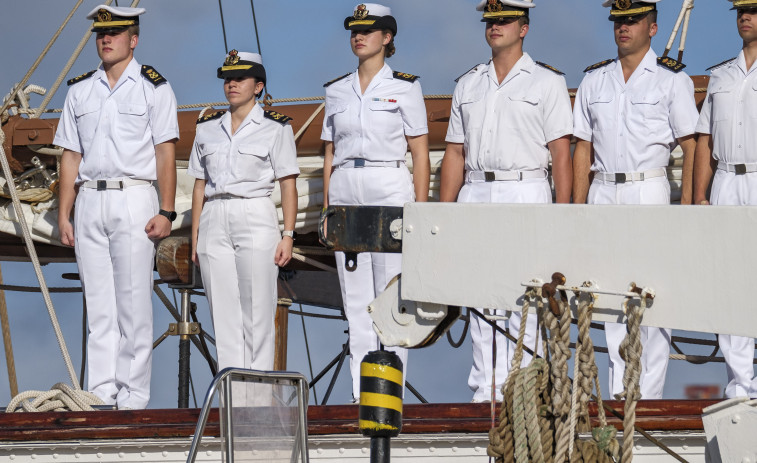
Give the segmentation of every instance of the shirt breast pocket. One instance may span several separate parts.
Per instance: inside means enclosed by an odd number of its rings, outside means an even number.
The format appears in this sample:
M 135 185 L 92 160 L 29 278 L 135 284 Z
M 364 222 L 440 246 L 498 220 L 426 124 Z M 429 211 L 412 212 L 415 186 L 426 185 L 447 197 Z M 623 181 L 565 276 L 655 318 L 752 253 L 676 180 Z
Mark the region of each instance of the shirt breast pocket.
M 595 130 L 600 131 L 607 130 L 614 126 L 614 122 L 616 117 L 615 111 L 616 103 L 614 94 L 607 92 L 601 92 L 589 98 L 588 103 L 592 126 Z
M 538 122 L 540 111 L 539 105 L 540 99 L 540 95 L 531 93 L 522 93 L 508 96 L 507 102 L 508 110 L 505 111 L 505 115 L 508 119 L 507 124 L 512 127 L 521 127 L 525 125 L 532 125 Z
M 463 96 L 460 101 L 460 109 L 463 122 L 465 129 L 481 127 L 483 123 L 484 109 L 484 91 L 475 91 Z
M 269 155 L 269 150 L 264 146 L 260 144 L 244 144 L 238 146 L 238 156 L 236 156 L 236 164 L 234 167 L 234 173 L 237 177 L 249 180 L 256 181 L 260 179 L 266 171 L 271 171 L 272 167 Z
M 99 119 L 101 105 L 98 103 L 86 103 L 74 107 L 74 114 L 80 139 L 85 140 L 91 140 L 93 137 L 96 130 Z
M 218 156 L 219 146 L 212 144 L 202 144 L 198 145 L 200 161 L 206 172 L 207 180 L 218 181 Z
M 334 129 L 335 134 L 334 139 L 338 138 L 338 132 L 347 133 L 352 132 L 351 128 L 352 120 L 351 122 L 349 116 L 346 105 L 333 105 L 328 108 L 325 116 L 327 119 L 331 119 L 331 125 Z
M 633 95 L 630 99 L 633 112 L 642 116 L 645 122 L 658 123 L 667 121 L 669 111 L 664 106 L 662 95 L 659 93 L 649 93 L 647 94 L 643 94 Z
M 122 103 L 118 105 L 118 123 L 116 127 L 120 136 L 126 139 L 142 139 L 147 131 L 148 125 L 147 106 L 143 104 L 127 103 Z
M 729 86 L 719 85 L 711 89 L 709 98 L 712 105 L 712 111 L 711 116 L 712 122 L 722 121 L 729 118 L 735 108 L 734 105 L 735 103 L 734 98 L 735 94 Z
M 399 104 L 397 102 L 379 101 L 371 101 L 369 104 L 369 117 L 370 129 L 378 132 L 387 133 L 396 133 L 397 131 L 404 132 Z

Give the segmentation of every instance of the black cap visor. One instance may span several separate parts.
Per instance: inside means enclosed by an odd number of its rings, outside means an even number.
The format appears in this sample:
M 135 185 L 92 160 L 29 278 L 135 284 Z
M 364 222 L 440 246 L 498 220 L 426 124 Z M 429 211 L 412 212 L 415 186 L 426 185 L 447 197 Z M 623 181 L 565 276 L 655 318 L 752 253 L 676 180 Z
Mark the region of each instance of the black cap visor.
M 351 16 L 344 19 L 344 29 L 354 31 L 379 30 L 390 30 L 396 37 L 397 33 L 397 26 L 396 19 L 392 16 L 367 16 L 363 19 L 356 19 L 352 16 Z
M 217 69 L 217 77 L 221 79 L 251 77 L 255 78 L 259 81 L 266 83 L 266 72 L 263 65 L 249 61 L 240 60 L 236 65 L 225 65 Z

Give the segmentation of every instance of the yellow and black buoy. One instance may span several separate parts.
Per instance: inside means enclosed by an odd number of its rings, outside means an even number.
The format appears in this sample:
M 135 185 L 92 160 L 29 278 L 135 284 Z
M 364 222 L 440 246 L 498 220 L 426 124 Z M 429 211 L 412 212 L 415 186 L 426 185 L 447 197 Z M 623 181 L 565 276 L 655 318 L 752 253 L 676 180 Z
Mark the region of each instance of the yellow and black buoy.
M 402 362 L 397 355 L 389 351 L 372 351 L 365 356 L 361 364 L 359 426 L 363 435 L 371 438 L 371 463 L 388 463 L 390 459 L 390 438 L 398 436 L 402 426 L 403 368 Z

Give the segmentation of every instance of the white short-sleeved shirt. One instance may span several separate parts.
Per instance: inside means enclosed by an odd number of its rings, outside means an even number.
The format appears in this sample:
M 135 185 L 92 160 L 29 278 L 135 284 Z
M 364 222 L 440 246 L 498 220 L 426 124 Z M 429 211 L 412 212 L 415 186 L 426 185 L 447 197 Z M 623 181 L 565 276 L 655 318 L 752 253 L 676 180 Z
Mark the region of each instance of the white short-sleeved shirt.
M 757 62 L 747 71 L 743 50 L 738 57 L 713 69 L 709 83 L 706 97 L 696 129 L 697 133 L 712 134 L 713 148 L 712 154 L 715 159 L 734 164 L 757 162 Z
M 427 115 L 420 83 L 415 76 L 403 74 L 396 75 L 386 63 L 372 80 L 366 89 L 365 94 L 361 94 L 358 72 L 352 73 L 326 86 L 325 113 L 321 139 L 334 142 L 334 156 L 333 165 L 337 166 L 350 159 L 363 159 L 373 161 L 404 161 L 407 150 L 406 136 L 420 136 L 428 133 Z
M 658 64 L 656 54 L 650 49 L 626 83 L 621 64 L 617 59 L 606 65 L 588 72 L 578 89 L 574 106 L 574 136 L 592 142 L 595 153 L 594 171 L 613 173 L 639 172 L 669 165 L 670 152 L 677 144 L 676 139 L 691 135 L 695 132 L 698 115 L 694 98 L 693 82 L 688 75 L 682 72 L 674 72 Z
M 537 63 L 525 52 L 500 85 L 493 63 L 479 65 L 460 78 L 453 94 L 451 113 L 446 138 L 447 142 L 464 144 L 465 156 L 465 169 L 473 171 L 516 170 L 533 170 L 548 167 L 549 155 L 547 143 L 572 133 L 572 116 L 569 94 L 564 76 Z
M 230 112 L 203 122 L 198 122 L 187 174 L 196 178 L 206 180 L 205 196 L 209 198 L 221 194 L 228 194 L 248 198 L 269 196 L 274 188 L 274 179 L 300 174 L 296 156 L 296 150 L 292 128 L 287 118 L 279 118 L 283 123 L 267 116 L 259 105 L 255 105 L 238 128 L 232 135 Z
M 142 74 L 142 66 L 133 58 L 112 90 L 102 66 L 92 75 L 73 84 L 69 89 L 53 143 L 65 149 L 82 154 L 76 184 L 91 180 L 128 178 L 146 180 L 156 180 L 155 145 L 179 138 L 176 100 L 170 84 L 161 77 L 157 85 Z

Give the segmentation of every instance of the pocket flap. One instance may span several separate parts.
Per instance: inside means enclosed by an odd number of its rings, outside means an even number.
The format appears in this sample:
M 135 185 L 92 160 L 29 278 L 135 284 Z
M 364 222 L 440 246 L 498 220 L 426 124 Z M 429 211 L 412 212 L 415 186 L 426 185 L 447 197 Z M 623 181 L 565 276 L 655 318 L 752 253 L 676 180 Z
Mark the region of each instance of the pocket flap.
M 122 103 L 118 105 L 118 109 L 119 113 L 123 114 L 134 115 L 144 115 L 146 112 L 147 106 L 142 104 L 126 103 Z
M 266 158 L 268 155 L 268 151 L 265 146 L 258 144 L 243 144 L 238 146 L 238 153 L 245 155 L 252 155 L 261 158 Z
M 76 117 L 78 117 L 94 112 L 99 111 L 101 106 L 96 103 L 86 103 L 79 105 L 74 108 L 74 113 Z
M 399 104 L 395 101 L 370 101 L 369 108 L 374 111 L 391 111 L 395 110 L 399 108 Z

